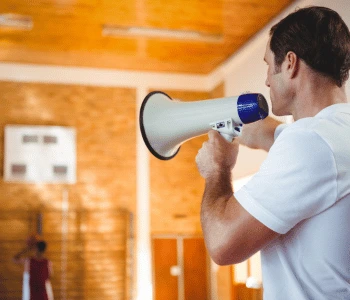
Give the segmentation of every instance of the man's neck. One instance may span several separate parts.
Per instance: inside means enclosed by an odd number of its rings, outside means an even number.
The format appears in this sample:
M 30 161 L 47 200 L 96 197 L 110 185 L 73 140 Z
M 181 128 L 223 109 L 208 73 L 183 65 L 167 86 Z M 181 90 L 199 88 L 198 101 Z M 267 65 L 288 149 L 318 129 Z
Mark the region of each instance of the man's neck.
M 329 106 L 340 103 L 347 103 L 347 100 L 344 86 L 340 88 L 336 85 L 332 83 L 326 82 L 321 83 L 311 82 L 306 82 L 298 91 L 296 95 L 295 103 L 293 113 L 294 120 L 296 120 L 307 117 L 312 117 L 319 113 L 320 111 Z

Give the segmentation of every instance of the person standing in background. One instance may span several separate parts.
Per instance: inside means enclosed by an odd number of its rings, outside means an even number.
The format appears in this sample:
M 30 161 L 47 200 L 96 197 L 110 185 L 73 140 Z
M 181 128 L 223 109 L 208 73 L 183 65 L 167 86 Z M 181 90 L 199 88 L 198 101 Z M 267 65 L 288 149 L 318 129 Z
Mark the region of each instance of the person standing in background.
M 30 238 L 26 248 L 19 252 L 13 257 L 13 262 L 24 265 L 23 283 L 22 298 L 24 300 L 54 300 L 50 279 L 53 275 L 52 262 L 45 257 L 44 254 L 47 246 L 46 242 L 42 240 L 38 241 Z M 35 249 L 35 256 L 26 256 L 33 248 Z

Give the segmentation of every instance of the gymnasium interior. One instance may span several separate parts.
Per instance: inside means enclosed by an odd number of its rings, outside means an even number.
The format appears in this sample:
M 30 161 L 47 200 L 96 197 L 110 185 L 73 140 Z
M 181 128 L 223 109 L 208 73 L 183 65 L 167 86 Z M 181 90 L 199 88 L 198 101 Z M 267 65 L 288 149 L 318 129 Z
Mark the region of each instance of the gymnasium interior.
M 2 175 L 0 181 L 0 300 L 22 299 L 23 266 L 13 263 L 13 256 L 27 246 L 29 237 L 33 235 L 48 242 L 46 254 L 53 266 L 52 287 L 54 299 L 62 300 L 262 300 L 262 279 L 259 253 L 239 264 L 219 267 L 210 258 L 205 247 L 200 221 L 200 210 L 204 181 L 196 169 L 195 156 L 208 135 L 200 135 L 184 142 L 174 158 L 162 161 L 148 151 L 140 131 L 140 108 L 145 97 L 152 91 L 162 91 L 173 99 L 186 102 L 237 96 L 250 91 L 262 93 L 269 102 L 269 90 L 265 85 L 266 67 L 263 58 L 270 27 L 298 7 L 313 5 L 327 6 L 337 11 L 350 27 L 349 0 L 166 0 L 1 0 L 0 5 L 0 149 Z M 234 191 L 243 186 L 258 169 L 267 154 L 261 150 L 252 150 L 241 146 L 233 177 Z M 281 118 L 290 123 L 290 118 Z

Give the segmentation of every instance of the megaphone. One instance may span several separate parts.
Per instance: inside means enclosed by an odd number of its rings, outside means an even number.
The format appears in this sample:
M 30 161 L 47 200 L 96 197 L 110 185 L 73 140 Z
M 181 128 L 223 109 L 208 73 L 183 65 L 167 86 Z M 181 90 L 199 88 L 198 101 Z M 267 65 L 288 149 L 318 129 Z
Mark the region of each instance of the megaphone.
M 221 135 L 230 141 L 240 134 L 242 124 L 248 124 L 266 118 L 269 110 L 267 102 L 263 95 L 258 93 L 251 93 L 245 94 L 235 97 L 229 97 L 189 102 L 185 102 L 178 100 L 174 100 L 164 92 L 158 91 L 153 91 L 145 97 L 140 108 L 139 123 L 142 136 L 145 143 L 150 152 L 156 157 L 162 160 L 168 160 L 174 157 L 179 151 L 182 144 L 186 141 L 197 136 L 205 134 L 211 129 L 219 131 Z

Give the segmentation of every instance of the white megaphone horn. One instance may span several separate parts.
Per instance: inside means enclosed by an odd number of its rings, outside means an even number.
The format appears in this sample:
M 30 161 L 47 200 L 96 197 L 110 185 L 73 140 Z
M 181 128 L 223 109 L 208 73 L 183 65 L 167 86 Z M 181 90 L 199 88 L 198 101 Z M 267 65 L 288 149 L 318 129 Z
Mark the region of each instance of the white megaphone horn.
M 148 94 L 143 101 L 140 110 L 139 120 L 141 133 L 144 141 L 150 152 L 156 157 L 162 160 L 168 160 L 174 157 L 179 151 L 181 144 L 190 139 L 206 133 L 211 129 L 217 130 L 226 139 L 230 141 L 240 134 L 242 124 L 251 123 L 263 119 L 267 116 L 269 111 L 267 102 L 263 95 L 258 93 L 249 93 L 238 96 L 188 102 L 173 100 L 165 93 L 160 91 L 155 91 Z

